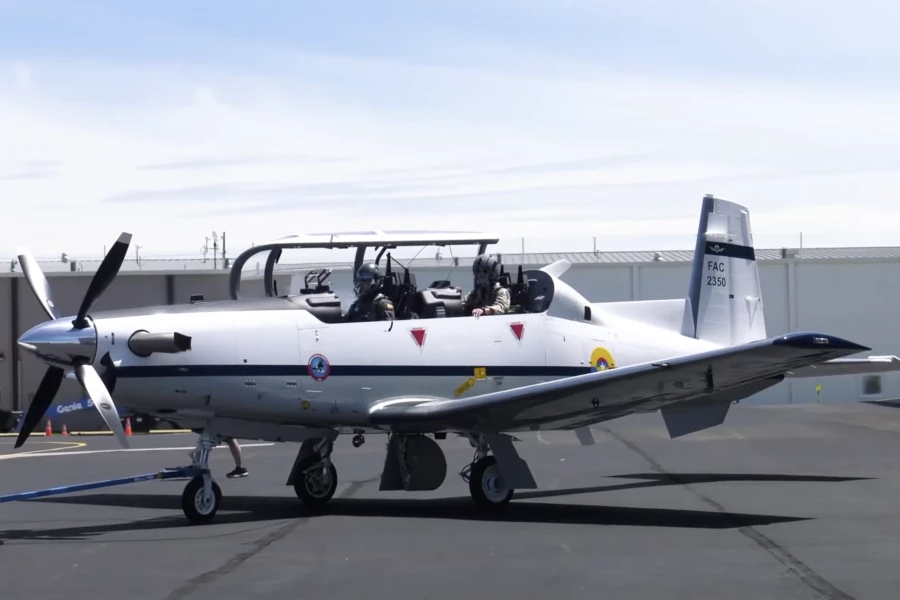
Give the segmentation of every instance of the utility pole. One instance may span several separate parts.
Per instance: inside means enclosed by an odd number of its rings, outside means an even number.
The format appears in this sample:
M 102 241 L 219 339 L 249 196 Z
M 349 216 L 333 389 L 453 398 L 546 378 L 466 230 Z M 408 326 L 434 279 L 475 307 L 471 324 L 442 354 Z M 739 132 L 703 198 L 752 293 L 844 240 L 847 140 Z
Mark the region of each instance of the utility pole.
M 212 233 L 213 243 L 213 250 L 214 264 L 213 268 L 216 269 L 217 267 L 218 249 L 218 242 L 219 236 L 217 232 L 213 231 Z M 222 234 L 222 257 L 223 268 L 227 268 L 226 256 L 225 237 L 225 231 Z

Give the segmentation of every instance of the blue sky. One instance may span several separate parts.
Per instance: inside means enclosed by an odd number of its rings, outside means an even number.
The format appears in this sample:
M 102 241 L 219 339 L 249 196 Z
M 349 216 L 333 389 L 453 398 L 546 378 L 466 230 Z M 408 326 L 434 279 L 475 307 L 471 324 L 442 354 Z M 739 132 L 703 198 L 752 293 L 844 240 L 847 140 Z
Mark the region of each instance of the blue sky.
M 900 183 L 900 42 L 894 32 L 900 8 L 885 2 L 761 1 L 750 2 L 446 1 L 290 3 L 286 2 L 0 2 L 0 198 L 15 217 L 0 221 L 0 259 L 26 244 L 38 256 L 96 257 L 124 229 L 133 233 L 144 257 L 196 253 L 211 230 L 226 230 L 233 249 L 294 232 L 370 228 L 492 229 L 533 250 L 588 250 L 595 235 L 601 249 L 691 248 L 701 196 L 712 192 L 750 207 L 758 246 L 795 245 L 802 230 L 805 245 L 896 245 Z

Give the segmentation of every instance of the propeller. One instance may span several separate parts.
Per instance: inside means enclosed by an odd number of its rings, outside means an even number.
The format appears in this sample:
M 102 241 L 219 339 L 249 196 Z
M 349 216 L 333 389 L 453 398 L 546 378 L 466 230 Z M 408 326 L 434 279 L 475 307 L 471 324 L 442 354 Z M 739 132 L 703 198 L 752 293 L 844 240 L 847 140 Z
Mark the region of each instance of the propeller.
M 67 369 L 73 369 L 77 380 L 123 447 L 128 448 L 129 444 L 108 388 L 92 364 L 97 354 L 97 331 L 87 317 L 95 303 L 116 277 L 125 258 L 132 236 L 128 233 L 122 233 L 102 261 L 91 282 L 75 318 L 71 320 L 57 317 L 50 286 L 39 266 L 27 249 L 20 250 L 18 258 L 28 284 L 40 304 L 51 320 L 38 324 L 19 338 L 18 344 L 48 364 L 48 368 L 26 413 L 15 444 L 16 448 L 22 446 L 54 400 Z M 107 354 L 100 362 L 109 369 L 112 363 Z

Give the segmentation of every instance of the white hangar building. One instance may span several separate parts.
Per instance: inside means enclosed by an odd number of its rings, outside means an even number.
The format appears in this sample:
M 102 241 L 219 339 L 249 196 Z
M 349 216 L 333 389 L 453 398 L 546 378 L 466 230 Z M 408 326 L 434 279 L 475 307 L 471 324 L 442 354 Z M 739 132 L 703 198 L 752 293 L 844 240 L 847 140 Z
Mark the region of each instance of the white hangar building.
M 831 333 L 871 347 L 874 355 L 900 355 L 900 321 L 897 317 L 900 296 L 900 247 L 896 248 L 835 248 L 757 249 L 767 330 L 770 336 L 790 331 L 817 330 Z M 562 278 L 593 302 L 679 298 L 686 297 L 693 250 L 673 251 L 499 254 L 507 272 L 514 274 L 519 266 L 535 269 L 564 258 L 573 265 Z M 191 295 L 200 294 L 208 301 L 228 298 L 228 272 L 219 260 L 214 269 L 212 260 L 154 260 L 125 261 L 117 278 L 96 304 L 95 310 L 187 302 Z M 26 409 L 46 368 L 27 353 L 18 352 L 16 337 L 46 318 L 17 267 L 11 263 L 0 274 L 0 410 L 19 411 Z M 877 375 L 854 375 L 786 381 L 747 400 L 743 403 L 835 403 L 900 398 L 900 372 Z M 61 313 L 75 314 L 99 261 L 77 263 L 41 262 Z M 317 268 L 331 268 L 330 283 L 341 298 L 345 312 L 352 300 L 352 262 L 324 264 L 277 264 L 275 268 L 277 291 L 300 290 L 305 273 Z M 468 257 L 416 259 L 409 266 L 420 288 L 439 280 L 449 280 L 467 290 L 472 284 L 471 264 L 475 254 L 470 249 Z M 248 262 L 241 287 L 241 296 L 263 296 L 262 274 Z M 77 383 L 65 379 L 56 401 L 76 401 L 82 397 Z

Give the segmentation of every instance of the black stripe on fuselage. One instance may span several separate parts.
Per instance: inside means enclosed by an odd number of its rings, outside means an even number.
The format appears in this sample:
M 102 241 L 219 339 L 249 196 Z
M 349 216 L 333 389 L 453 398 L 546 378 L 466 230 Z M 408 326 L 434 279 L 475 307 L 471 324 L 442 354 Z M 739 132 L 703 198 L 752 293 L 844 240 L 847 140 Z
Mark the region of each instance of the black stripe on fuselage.
M 754 247 L 722 242 L 706 242 L 705 247 L 705 254 L 720 257 L 726 257 L 756 261 Z
M 176 365 L 154 366 L 132 366 L 120 367 L 115 370 L 117 378 L 199 377 L 277 377 L 282 376 L 309 377 L 307 365 L 241 365 L 200 365 L 180 366 Z M 484 368 L 472 366 L 429 366 L 407 365 L 338 365 L 330 365 L 329 377 L 365 376 L 370 377 L 452 377 L 472 377 L 476 368 Z M 485 366 L 487 376 L 533 376 L 564 377 L 584 374 L 592 371 L 592 367 L 572 366 Z

